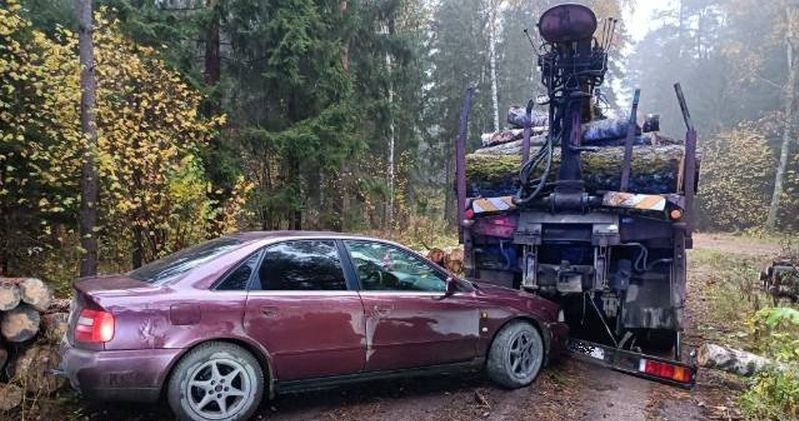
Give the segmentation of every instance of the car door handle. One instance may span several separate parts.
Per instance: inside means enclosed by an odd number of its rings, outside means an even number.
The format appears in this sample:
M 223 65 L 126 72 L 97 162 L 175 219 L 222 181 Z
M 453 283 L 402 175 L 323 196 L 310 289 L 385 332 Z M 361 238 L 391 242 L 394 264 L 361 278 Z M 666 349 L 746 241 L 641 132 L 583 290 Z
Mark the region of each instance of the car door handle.
M 277 307 L 261 307 L 260 311 L 264 316 L 269 317 L 275 317 L 278 315 L 278 311 Z
M 392 305 L 374 305 L 373 308 L 374 314 L 378 316 L 385 316 L 392 312 L 394 310 L 394 306 Z

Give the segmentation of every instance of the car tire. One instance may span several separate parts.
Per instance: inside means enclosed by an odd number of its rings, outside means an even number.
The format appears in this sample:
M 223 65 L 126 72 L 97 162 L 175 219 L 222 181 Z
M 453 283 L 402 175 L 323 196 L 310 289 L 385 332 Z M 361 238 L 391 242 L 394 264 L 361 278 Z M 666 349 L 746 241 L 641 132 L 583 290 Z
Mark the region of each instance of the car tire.
M 540 333 L 534 326 L 524 320 L 512 321 L 502 328 L 495 338 L 490 348 L 486 366 L 486 370 L 489 378 L 498 385 L 510 389 L 525 387 L 532 383 L 540 371 L 545 357 L 544 344 Z
M 237 345 L 221 342 L 210 342 L 198 346 L 182 357 L 175 367 L 169 380 L 167 394 L 168 402 L 177 419 L 185 421 L 234 420 L 247 420 L 252 416 L 259 406 L 263 396 L 265 383 L 263 370 L 254 356 L 248 351 Z

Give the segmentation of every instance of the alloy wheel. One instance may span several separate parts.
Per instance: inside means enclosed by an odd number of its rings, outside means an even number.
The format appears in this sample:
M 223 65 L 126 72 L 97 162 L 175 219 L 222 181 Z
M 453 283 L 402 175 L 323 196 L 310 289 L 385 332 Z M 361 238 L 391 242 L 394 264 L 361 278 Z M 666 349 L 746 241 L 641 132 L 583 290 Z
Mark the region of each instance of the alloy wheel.
M 244 366 L 239 362 L 229 359 L 213 359 L 197 367 L 190 375 L 186 387 L 185 394 L 192 410 L 205 419 L 214 420 L 226 419 L 236 415 L 252 398 L 252 392 L 253 382 Z

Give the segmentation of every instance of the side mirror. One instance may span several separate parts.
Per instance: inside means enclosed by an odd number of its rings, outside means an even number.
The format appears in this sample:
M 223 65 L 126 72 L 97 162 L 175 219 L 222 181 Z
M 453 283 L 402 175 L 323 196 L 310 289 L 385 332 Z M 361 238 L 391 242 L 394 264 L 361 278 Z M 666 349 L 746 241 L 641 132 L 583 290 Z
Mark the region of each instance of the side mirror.
M 441 300 L 445 299 L 453 295 L 458 291 L 457 282 L 451 277 L 446 278 L 446 289 L 443 295 L 435 299 Z

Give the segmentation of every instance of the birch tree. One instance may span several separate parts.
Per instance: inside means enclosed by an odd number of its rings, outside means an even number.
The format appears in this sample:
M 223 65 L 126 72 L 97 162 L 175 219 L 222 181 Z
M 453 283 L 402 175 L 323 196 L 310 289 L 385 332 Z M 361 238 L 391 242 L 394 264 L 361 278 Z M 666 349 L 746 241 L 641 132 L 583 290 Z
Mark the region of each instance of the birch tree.
M 799 15 L 795 7 L 789 3 L 785 3 L 785 33 L 784 40 L 785 46 L 787 79 L 784 88 L 784 126 L 782 134 L 779 161 L 775 175 L 774 186 L 766 223 L 766 230 L 775 230 L 777 223 L 777 218 L 784 190 L 784 183 L 792 141 L 795 109 L 795 99 L 797 76 L 795 57 L 795 22 Z
M 492 111 L 493 123 L 493 130 L 496 132 L 500 130 L 500 117 L 498 92 L 497 69 L 497 45 L 498 27 L 499 23 L 498 18 L 498 13 L 502 4 L 502 0 L 488 0 L 487 5 L 487 30 L 490 80 L 491 90 Z

